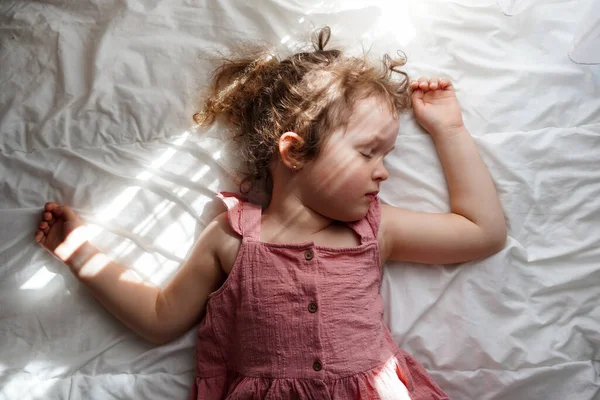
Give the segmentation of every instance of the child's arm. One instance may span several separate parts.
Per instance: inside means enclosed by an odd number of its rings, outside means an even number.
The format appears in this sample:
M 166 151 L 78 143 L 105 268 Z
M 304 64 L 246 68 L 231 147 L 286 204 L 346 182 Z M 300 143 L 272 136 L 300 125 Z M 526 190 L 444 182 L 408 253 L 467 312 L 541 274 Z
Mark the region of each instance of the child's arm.
M 85 229 L 84 222 L 68 207 L 49 202 L 45 207 L 39 229 L 36 233 L 36 241 L 68 265 L 75 276 L 90 289 L 95 298 L 109 311 L 124 324 L 148 341 L 159 344 L 167 342 L 179 336 L 190 329 L 204 311 L 208 295 L 218 287 L 223 277 L 216 251 L 221 229 L 218 219 L 213 220 L 201 234 L 186 262 L 164 290 L 143 282 L 131 271 L 116 263 L 111 261 L 96 248 L 86 241 L 83 233 Z
M 382 210 L 382 220 L 381 231 L 385 259 L 399 260 L 435 264 L 445 264 L 463 262 L 490 255 L 500 250 L 504 245 L 506 238 L 506 226 L 499 198 L 489 172 L 479 154 L 475 144 L 463 123 L 461 113 L 451 83 L 446 80 L 432 79 L 428 81 L 422 78 L 418 81 L 411 84 L 413 105 L 417 120 L 432 136 L 446 176 L 450 197 L 451 214 L 437 214 L 419 213 L 383 205 Z

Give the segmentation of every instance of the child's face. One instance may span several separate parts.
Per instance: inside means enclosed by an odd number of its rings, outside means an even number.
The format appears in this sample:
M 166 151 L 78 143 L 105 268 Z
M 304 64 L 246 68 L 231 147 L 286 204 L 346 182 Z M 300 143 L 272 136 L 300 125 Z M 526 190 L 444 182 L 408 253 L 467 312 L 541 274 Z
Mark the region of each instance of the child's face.
M 351 117 L 346 131 L 340 130 L 334 132 L 327 141 L 318 158 L 306 164 L 301 184 L 304 204 L 320 214 L 333 219 L 343 221 L 353 221 L 365 217 L 373 197 L 366 194 L 378 191 L 381 183 L 388 178 L 388 173 L 383 164 L 383 158 L 393 149 L 399 128 L 399 122 L 390 111 L 384 100 L 378 97 L 371 97 L 357 102 L 354 112 Z

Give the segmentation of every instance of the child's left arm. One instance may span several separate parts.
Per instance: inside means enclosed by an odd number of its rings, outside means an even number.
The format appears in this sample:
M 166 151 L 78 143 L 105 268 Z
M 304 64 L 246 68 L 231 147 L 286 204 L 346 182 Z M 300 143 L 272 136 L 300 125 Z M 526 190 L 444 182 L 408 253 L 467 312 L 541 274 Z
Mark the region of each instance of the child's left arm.
M 451 212 L 446 214 L 417 213 L 382 204 L 382 221 L 380 231 L 380 240 L 385 260 L 389 259 L 431 264 L 446 264 L 463 262 L 487 256 L 499 251 L 504 245 L 506 240 L 506 224 L 496 189 L 488 170 L 480 156 L 475 144 L 463 123 L 460 109 L 451 83 L 447 80 L 429 79 L 420 78 L 418 82 L 411 82 L 413 108 L 418 122 L 429 132 L 433 139 L 446 176 L 450 197 Z

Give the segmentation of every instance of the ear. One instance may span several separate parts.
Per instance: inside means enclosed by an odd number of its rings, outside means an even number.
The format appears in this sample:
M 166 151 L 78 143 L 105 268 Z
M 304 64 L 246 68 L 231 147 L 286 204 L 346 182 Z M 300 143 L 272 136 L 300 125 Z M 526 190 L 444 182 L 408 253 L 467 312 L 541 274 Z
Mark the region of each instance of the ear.
M 301 162 L 296 158 L 295 153 L 304 143 L 304 141 L 301 136 L 294 132 L 289 131 L 285 133 L 280 137 L 279 142 L 279 151 L 280 157 L 285 166 L 292 170 L 297 171 L 301 168 Z

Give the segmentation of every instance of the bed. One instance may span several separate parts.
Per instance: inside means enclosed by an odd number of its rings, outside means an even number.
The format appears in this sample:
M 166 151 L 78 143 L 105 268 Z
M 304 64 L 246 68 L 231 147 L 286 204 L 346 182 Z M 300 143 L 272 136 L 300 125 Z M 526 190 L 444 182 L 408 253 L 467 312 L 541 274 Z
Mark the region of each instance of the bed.
M 158 347 L 142 341 L 104 310 L 66 268 L 34 244 L 33 235 L 44 202 L 52 200 L 72 205 L 93 228 L 93 243 L 149 281 L 162 286 L 176 272 L 198 233 L 221 210 L 214 197 L 218 191 L 237 189 L 226 133 L 218 127 L 199 133 L 191 118 L 213 66 L 211 57 L 244 39 L 272 41 L 283 54 L 293 51 L 315 28 L 330 25 L 334 43 L 358 54 L 367 48 L 373 57 L 402 49 L 410 59 L 405 69 L 413 76 L 445 76 L 453 79 L 466 123 L 497 185 L 510 231 L 505 248 L 495 256 L 461 265 L 429 266 L 391 262 L 386 268 L 382 285 L 386 320 L 398 345 L 419 359 L 452 400 L 600 399 L 600 64 L 600 14 L 597 1 L 475 0 L 435 1 L 328 1 L 140 0 L 28 1 L 4 0 L 0 8 L 0 399 L 187 399 L 194 375 L 195 328 L 175 341 Z M 390 177 L 379 195 L 383 202 L 424 212 L 448 211 L 448 192 L 432 141 L 409 113 L 402 117 L 396 148 L 387 161 Z

